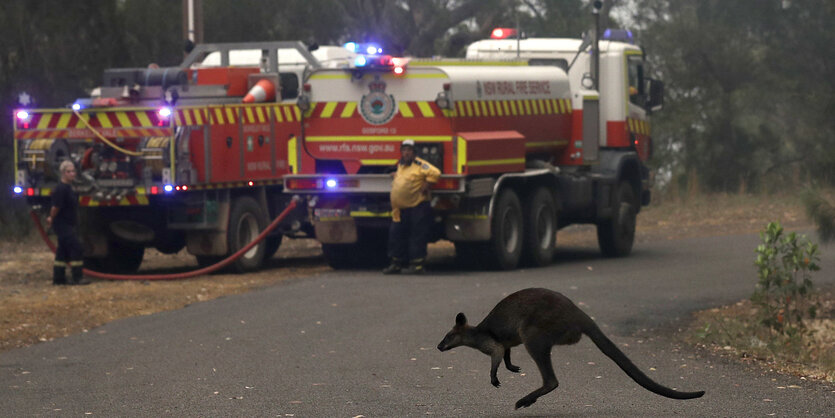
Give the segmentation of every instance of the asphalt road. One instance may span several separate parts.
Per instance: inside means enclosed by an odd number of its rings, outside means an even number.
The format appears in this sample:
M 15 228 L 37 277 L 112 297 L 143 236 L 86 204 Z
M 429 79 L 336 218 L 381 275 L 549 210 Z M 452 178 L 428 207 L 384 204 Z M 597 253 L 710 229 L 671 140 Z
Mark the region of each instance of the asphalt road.
M 256 292 L 196 304 L 181 310 L 118 321 L 82 334 L 0 354 L 0 416 L 325 416 L 329 417 L 414 416 L 832 416 L 835 406 L 835 386 L 775 374 L 759 367 L 739 364 L 676 345 L 669 336 L 686 321 L 690 312 L 740 300 L 750 295 L 755 281 L 752 260 L 758 237 L 752 235 L 704 238 L 639 244 L 630 258 L 614 260 L 600 258 L 595 248 L 562 249 L 552 267 L 508 272 L 466 272 L 438 263 L 430 276 L 384 276 L 376 272 L 334 272 L 291 281 Z M 682 401 L 660 397 L 636 385 L 586 338 L 574 346 L 555 347 L 552 357 L 561 386 L 527 409 L 514 411 L 514 402 L 541 384 L 540 376 L 523 347 L 514 348 L 513 357 L 523 374 L 500 370 L 501 389 L 489 385 L 489 357 L 465 347 L 441 354 L 435 347 L 453 323 L 456 312 L 464 311 L 475 324 L 505 295 L 525 287 L 547 287 L 565 293 L 598 321 L 602 328 L 640 368 L 661 384 L 687 391 L 706 390 L 704 398 Z M 835 247 L 823 248 L 823 269 L 816 278 L 817 285 L 835 284 Z

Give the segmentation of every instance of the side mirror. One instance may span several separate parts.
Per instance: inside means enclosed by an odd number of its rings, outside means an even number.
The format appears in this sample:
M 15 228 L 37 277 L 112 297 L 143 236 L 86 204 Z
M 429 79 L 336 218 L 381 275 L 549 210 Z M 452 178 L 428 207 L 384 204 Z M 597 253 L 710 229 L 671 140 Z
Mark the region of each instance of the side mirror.
M 663 107 L 664 85 L 663 81 L 652 79 L 647 79 L 648 88 L 649 96 L 646 105 L 647 110 L 654 112 L 661 110 Z

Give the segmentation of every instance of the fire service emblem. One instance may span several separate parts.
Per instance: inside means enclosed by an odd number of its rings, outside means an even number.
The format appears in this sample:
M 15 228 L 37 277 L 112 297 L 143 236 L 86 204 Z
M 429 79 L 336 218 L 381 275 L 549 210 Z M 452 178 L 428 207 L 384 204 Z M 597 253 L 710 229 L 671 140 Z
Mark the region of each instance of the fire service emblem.
M 363 95 L 359 105 L 360 113 L 364 120 L 370 124 L 377 125 L 387 124 L 394 116 L 396 109 L 396 104 L 393 95 L 385 94 L 386 85 L 379 75 L 376 75 L 373 81 L 369 82 L 369 94 Z

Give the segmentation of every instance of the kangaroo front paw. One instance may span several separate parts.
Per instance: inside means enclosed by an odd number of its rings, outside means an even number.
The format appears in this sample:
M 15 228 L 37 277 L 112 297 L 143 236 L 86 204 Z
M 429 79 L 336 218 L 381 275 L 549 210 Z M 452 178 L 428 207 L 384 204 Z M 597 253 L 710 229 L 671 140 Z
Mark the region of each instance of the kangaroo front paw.
M 507 369 L 512 372 L 517 373 L 521 372 L 521 368 L 517 366 L 513 365 L 507 365 Z
M 530 406 L 531 405 L 536 402 L 536 398 L 530 398 L 527 396 L 516 402 L 515 407 L 515 409 L 517 409 L 525 407 L 525 408 Z
M 500 381 L 497 378 L 493 377 L 495 378 L 491 378 L 491 384 L 495 387 L 500 387 L 501 385 Z

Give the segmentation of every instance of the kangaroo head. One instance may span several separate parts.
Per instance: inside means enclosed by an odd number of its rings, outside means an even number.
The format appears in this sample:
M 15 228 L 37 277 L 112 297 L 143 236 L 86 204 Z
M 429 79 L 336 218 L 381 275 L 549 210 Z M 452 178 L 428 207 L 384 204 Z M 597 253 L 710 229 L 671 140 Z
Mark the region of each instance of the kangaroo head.
M 462 313 L 458 313 L 455 320 L 455 324 L 450 332 L 449 331 L 437 347 L 441 351 L 446 351 L 459 346 L 472 344 L 472 335 L 475 331 L 474 327 L 468 325 L 466 316 Z

